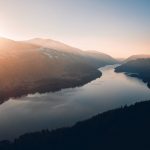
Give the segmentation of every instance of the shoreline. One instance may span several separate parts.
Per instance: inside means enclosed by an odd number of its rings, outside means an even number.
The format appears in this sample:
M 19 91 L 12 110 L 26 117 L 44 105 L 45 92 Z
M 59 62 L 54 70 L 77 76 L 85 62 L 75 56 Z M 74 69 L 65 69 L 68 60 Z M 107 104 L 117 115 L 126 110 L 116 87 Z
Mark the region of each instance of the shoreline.
M 115 72 L 118 73 L 123 73 L 128 76 L 131 77 L 136 78 L 142 80 L 142 82 L 146 83 L 148 88 L 150 89 L 150 81 L 146 79 L 137 73 L 125 71 L 121 71 L 115 68 Z
M 150 70 L 149 72 L 150 59 L 146 58 L 148 59 L 140 59 L 132 60 L 123 64 L 122 65 L 115 68 L 115 72 L 120 73 L 118 72 L 123 72 L 127 74 L 128 76 L 135 77 L 142 80 L 145 83 L 147 83 L 147 87 L 150 88 Z
M 8 92 L 9 91 L 5 91 L 5 93 L 1 93 L 0 104 L 1 104 L 10 99 L 11 98 L 17 98 L 28 95 L 28 94 L 32 94 L 39 93 L 41 94 L 49 92 L 56 92 L 62 90 L 60 89 L 72 88 L 79 87 L 84 85 L 96 79 L 101 77 L 102 76 L 102 72 L 98 70 L 94 70 L 84 74 L 83 72 L 79 77 L 59 79 L 51 79 L 43 80 L 32 84 L 34 85 L 29 87 L 27 86 L 20 87 L 17 89 L 13 89 L 15 90 Z

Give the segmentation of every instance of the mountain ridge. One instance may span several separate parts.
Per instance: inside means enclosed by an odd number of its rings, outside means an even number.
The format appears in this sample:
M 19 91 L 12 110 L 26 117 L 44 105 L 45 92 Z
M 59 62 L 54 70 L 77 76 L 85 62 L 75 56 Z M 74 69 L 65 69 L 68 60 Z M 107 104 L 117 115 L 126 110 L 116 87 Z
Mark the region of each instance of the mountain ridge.
M 124 60 L 124 62 L 127 62 L 133 60 L 145 58 L 150 58 L 150 54 L 136 54 L 138 55 L 133 55 Z

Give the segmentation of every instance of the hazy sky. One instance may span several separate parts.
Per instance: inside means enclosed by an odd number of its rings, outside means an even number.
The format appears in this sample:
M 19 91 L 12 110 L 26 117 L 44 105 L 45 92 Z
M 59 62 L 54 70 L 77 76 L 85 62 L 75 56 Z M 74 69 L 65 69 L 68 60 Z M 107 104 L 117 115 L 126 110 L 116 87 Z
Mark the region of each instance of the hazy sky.
M 36 37 L 44 37 L 53 39 L 61 41 L 73 46 L 86 50 L 98 50 L 109 54 L 116 57 L 126 57 L 133 54 L 139 54 L 143 53 L 150 54 L 150 0 L 0 0 L 0 36 L 1 36 L 17 40 L 21 40 Z

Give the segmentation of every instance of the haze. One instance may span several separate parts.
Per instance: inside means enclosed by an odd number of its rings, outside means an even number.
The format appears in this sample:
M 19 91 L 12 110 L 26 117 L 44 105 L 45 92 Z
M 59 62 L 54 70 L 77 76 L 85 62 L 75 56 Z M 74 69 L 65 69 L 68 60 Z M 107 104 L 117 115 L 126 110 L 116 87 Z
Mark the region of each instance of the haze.
M 54 39 L 84 50 L 98 50 L 105 53 L 109 54 L 115 57 L 127 57 L 134 54 L 150 54 L 150 0 L 123 0 L 125 1 L 117 0 L 0 0 L 0 36 L 16 40 L 22 40 L 31 38 L 36 37 L 41 37 Z

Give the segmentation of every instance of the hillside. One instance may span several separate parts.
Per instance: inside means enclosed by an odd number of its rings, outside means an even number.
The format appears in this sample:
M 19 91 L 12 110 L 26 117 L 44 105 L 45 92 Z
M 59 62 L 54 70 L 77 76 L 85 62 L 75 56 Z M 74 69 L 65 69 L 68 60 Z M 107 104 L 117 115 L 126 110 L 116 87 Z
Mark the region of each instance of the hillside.
M 133 60 L 125 63 L 115 69 L 115 72 L 125 72 L 129 75 L 133 77 L 137 77 L 141 79 L 145 82 L 148 83 L 149 88 L 150 86 L 150 59 L 135 59 L 137 60 Z
M 0 85 L 1 85 L 0 92 L 0 98 L 1 96 L 0 104 L 11 97 L 16 97 L 31 93 L 39 92 L 42 93 L 52 91 L 56 91 L 65 88 L 80 86 L 92 80 L 101 76 L 101 72 L 96 69 L 105 65 L 110 64 L 109 60 L 104 62 L 100 59 L 96 59 L 92 57 L 86 55 L 80 50 L 76 50 L 76 49 L 58 42 L 54 42 L 56 47 L 59 48 L 63 45 L 61 48 L 65 50 L 51 49 L 44 42 L 45 46 L 44 47 L 40 45 L 29 42 L 19 41 L 15 41 L 3 38 L 0 38 Z M 54 45 L 52 43 L 52 48 Z M 57 47 L 56 45 L 60 45 Z M 48 44 L 51 45 L 51 43 Z M 91 62 L 94 61 L 94 63 Z
M 3 150 L 20 150 L 20 149 L 24 150 L 28 149 L 29 150 L 33 149 L 36 150 L 46 150 L 50 149 L 54 150 L 77 150 L 75 149 L 81 150 L 85 149 L 90 150 L 96 150 L 103 149 L 108 150 L 112 149 L 119 150 L 135 150 L 133 149 L 140 150 L 146 150 L 150 149 L 149 136 L 150 138 L 150 117 L 149 119 L 150 113 L 150 101 L 144 101 L 146 102 L 137 103 L 134 105 L 127 107 L 127 106 L 100 114 L 88 120 L 84 121 L 78 123 L 72 127 L 68 128 L 64 128 L 52 131 L 44 130 L 40 132 L 30 133 L 21 136 L 13 142 L 5 141 L 0 142 L 0 149 Z
M 53 50 L 57 51 L 58 53 L 62 53 L 63 56 L 69 56 L 69 57 L 77 56 L 81 59 L 93 66 L 98 68 L 105 65 L 110 65 L 118 63 L 119 62 L 110 56 L 106 54 L 96 51 L 92 50 L 88 51 L 84 51 L 77 48 L 72 47 L 61 42 L 49 39 L 33 38 L 35 39 L 33 39 L 26 41 L 25 42 L 33 44 L 47 48 Z M 46 51 L 50 53 L 48 54 L 51 54 L 51 51 Z
M 89 51 L 85 51 L 85 54 L 89 60 L 88 61 L 92 63 L 90 64 L 94 64 L 93 65 L 98 67 L 99 66 L 102 64 L 105 65 L 110 65 L 118 63 L 120 61 L 118 61 L 110 56 L 106 54 L 102 53 L 98 51 L 92 50 L 87 50 Z
M 44 47 L 46 47 L 50 49 L 62 51 L 61 52 L 75 53 L 75 54 L 79 53 L 83 53 L 82 52 L 80 49 L 72 47 L 61 42 L 50 39 L 36 38 L 31 39 L 26 41 L 25 42 L 37 45 Z
M 133 55 L 124 60 L 124 62 L 128 62 L 132 60 L 141 59 L 143 59 L 150 58 L 150 55 L 142 54 L 140 55 Z

